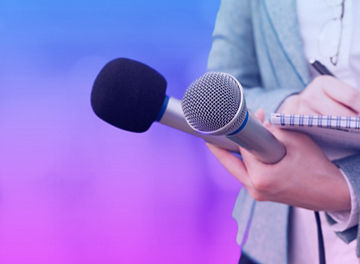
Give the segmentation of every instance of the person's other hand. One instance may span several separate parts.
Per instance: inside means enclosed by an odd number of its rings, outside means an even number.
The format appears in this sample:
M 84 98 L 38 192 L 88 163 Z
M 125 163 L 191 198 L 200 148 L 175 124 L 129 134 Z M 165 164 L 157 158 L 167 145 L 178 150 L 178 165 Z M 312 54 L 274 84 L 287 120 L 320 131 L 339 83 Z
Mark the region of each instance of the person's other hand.
M 312 141 L 310 137 L 300 133 L 282 130 L 267 124 L 268 129 L 285 145 L 287 152 L 286 156 L 282 160 L 275 164 L 265 164 L 261 162 L 245 149 L 240 147 L 240 151 L 243 158 L 243 162 L 238 158 L 227 151 L 207 143 L 210 150 L 226 169 L 240 181 L 248 191 L 253 198 L 259 201 L 269 201 L 278 202 L 314 210 L 324 210 L 331 211 L 346 210 L 350 209 L 350 194 L 345 180 L 338 168 L 332 163 L 327 158 L 319 147 Z M 259 111 L 255 114 L 262 119 L 264 115 L 263 111 Z
M 357 116 L 360 112 L 360 92 L 356 89 L 333 77 L 329 76 L 319 76 L 312 81 L 301 93 L 291 96 L 285 100 L 279 109 L 279 113 L 292 114 L 307 114 L 328 115 Z

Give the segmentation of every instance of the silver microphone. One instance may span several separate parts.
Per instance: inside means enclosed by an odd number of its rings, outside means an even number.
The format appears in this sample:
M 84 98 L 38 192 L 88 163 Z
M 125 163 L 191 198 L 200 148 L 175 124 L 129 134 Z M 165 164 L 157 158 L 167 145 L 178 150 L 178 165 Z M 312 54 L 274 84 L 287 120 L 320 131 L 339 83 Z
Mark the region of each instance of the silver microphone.
M 247 109 L 242 87 L 235 77 L 227 73 L 215 72 L 208 72 L 191 84 L 188 88 L 182 100 L 182 107 L 186 120 L 191 128 L 200 133 L 207 135 L 225 136 L 239 145 L 245 148 L 254 155 L 261 161 L 265 163 L 275 163 L 282 159 L 286 153 L 284 145 L 277 140 L 262 124 L 251 116 Z
M 163 113 L 159 119 L 158 122 L 165 125 L 195 136 L 202 138 L 204 140 L 217 146 L 228 150 L 232 152 L 239 153 L 238 146 L 231 141 L 225 136 L 216 136 L 200 133 L 192 129 L 188 124 L 185 119 L 182 109 L 181 105 L 181 101 L 173 97 L 168 96 L 164 105 L 165 108 Z

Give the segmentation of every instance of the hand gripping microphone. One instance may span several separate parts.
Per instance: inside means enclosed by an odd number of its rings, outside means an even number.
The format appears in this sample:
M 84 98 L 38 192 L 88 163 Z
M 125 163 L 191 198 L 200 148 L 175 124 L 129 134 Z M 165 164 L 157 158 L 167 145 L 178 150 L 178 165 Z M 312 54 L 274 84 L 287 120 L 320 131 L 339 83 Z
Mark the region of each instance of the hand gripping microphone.
M 141 133 L 146 131 L 155 120 L 163 124 L 196 136 L 200 137 L 209 142 L 223 148 L 233 152 L 239 152 L 237 145 L 224 136 L 220 137 L 216 136 L 201 134 L 193 130 L 187 123 L 183 114 L 180 101 L 174 98 L 167 96 L 165 92 L 167 84 L 163 76 L 150 67 L 142 63 L 132 60 L 124 58 L 120 58 L 112 61 L 105 65 L 96 78 L 91 93 L 91 106 L 97 116 L 103 120 L 117 127 L 128 131 Z
M 260 122 L 250 116 L 247 109 L 242 88 L 240 84 L 232 75 L 218 72 L 210 72 L 205 74 L 190 85 L 186 92 L 182 101 L 182 108 L 187 122 L 194 130 L 205 135 L 224 135 L 234 142 L 250 151 L 253 154 L 261 161 L 265 163 L 277 163 L 286 153 L 286 149 Z

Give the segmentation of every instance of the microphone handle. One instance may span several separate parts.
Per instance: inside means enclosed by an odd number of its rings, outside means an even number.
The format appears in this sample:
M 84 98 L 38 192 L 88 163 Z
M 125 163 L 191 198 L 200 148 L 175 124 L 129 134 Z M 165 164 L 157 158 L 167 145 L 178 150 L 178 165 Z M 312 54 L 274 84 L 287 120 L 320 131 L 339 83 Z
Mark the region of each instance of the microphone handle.
M 181 105 L 181 101 L 173 97 L 169 97 L 169 100 L 165 111 L 163 115 L 159 121 L 160 123 L 184 132 L 201 138 L 208 142 L 227 150 L 234 152 L 239 153 L 239 149 L 237 145 L 225 136 L 217 136 L 207 135 L 201 134 L 193 130 L 188 124 L 185 119 L 182 109 Z
M 239 132 L 233 135 L 228 135 L 227 137 L 234 142 L 239 145 L 245 148 L 254 155 L 261 161 L 265 163 L 271 164 L 276 163 L 284 157 L 286 153 L 286 149 L 283 144 L 278 141 L 259 121 L 249 115 L 247 122 L 243 129 Z

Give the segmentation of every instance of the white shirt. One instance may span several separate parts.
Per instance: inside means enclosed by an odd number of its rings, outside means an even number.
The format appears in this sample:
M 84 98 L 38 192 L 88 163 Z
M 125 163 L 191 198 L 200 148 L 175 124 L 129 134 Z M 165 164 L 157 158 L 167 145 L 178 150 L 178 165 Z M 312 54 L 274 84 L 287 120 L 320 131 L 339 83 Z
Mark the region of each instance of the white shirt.
M 355 0 L 345 0 L 345 10 L 343 20 L 343 29 L 337 66 L 334 66 L 330 61 L 330 57 L 336 53 L 336 49 L 340 36 L 340 21 L 330 21 L 340 16 L 341 10 L 341 0 L 318 0 L 314 1 L 306 0 L 297 0 L 297 12 L 300 31 L 304 44 L 304 50 L 307 60 L 316 59 L 323 63 L 339 79 L 360 90 L 360 2 Z M 351 212 L 333 212 L 329 214 L 339 223 L 331 227 L 325 218 L 325 214 L 320 212 L 325 248 L 326 260 L 327 264 L 344 263 L 360 263 L 356 256 L 356 241 L 347 244 L 335 235 L 335 231 L 342 231 L 357 224 L 359 217 L 359 210 L 356 198 L 349 182 L 347 182 L 351 195 Z M 313 263 L 318 263 L 318 247 L 316 223 L 313 211 L 300 208 L 294 208 L 291 226 L 292 230 L 290 240 L 290 263 L 294 264 Z

